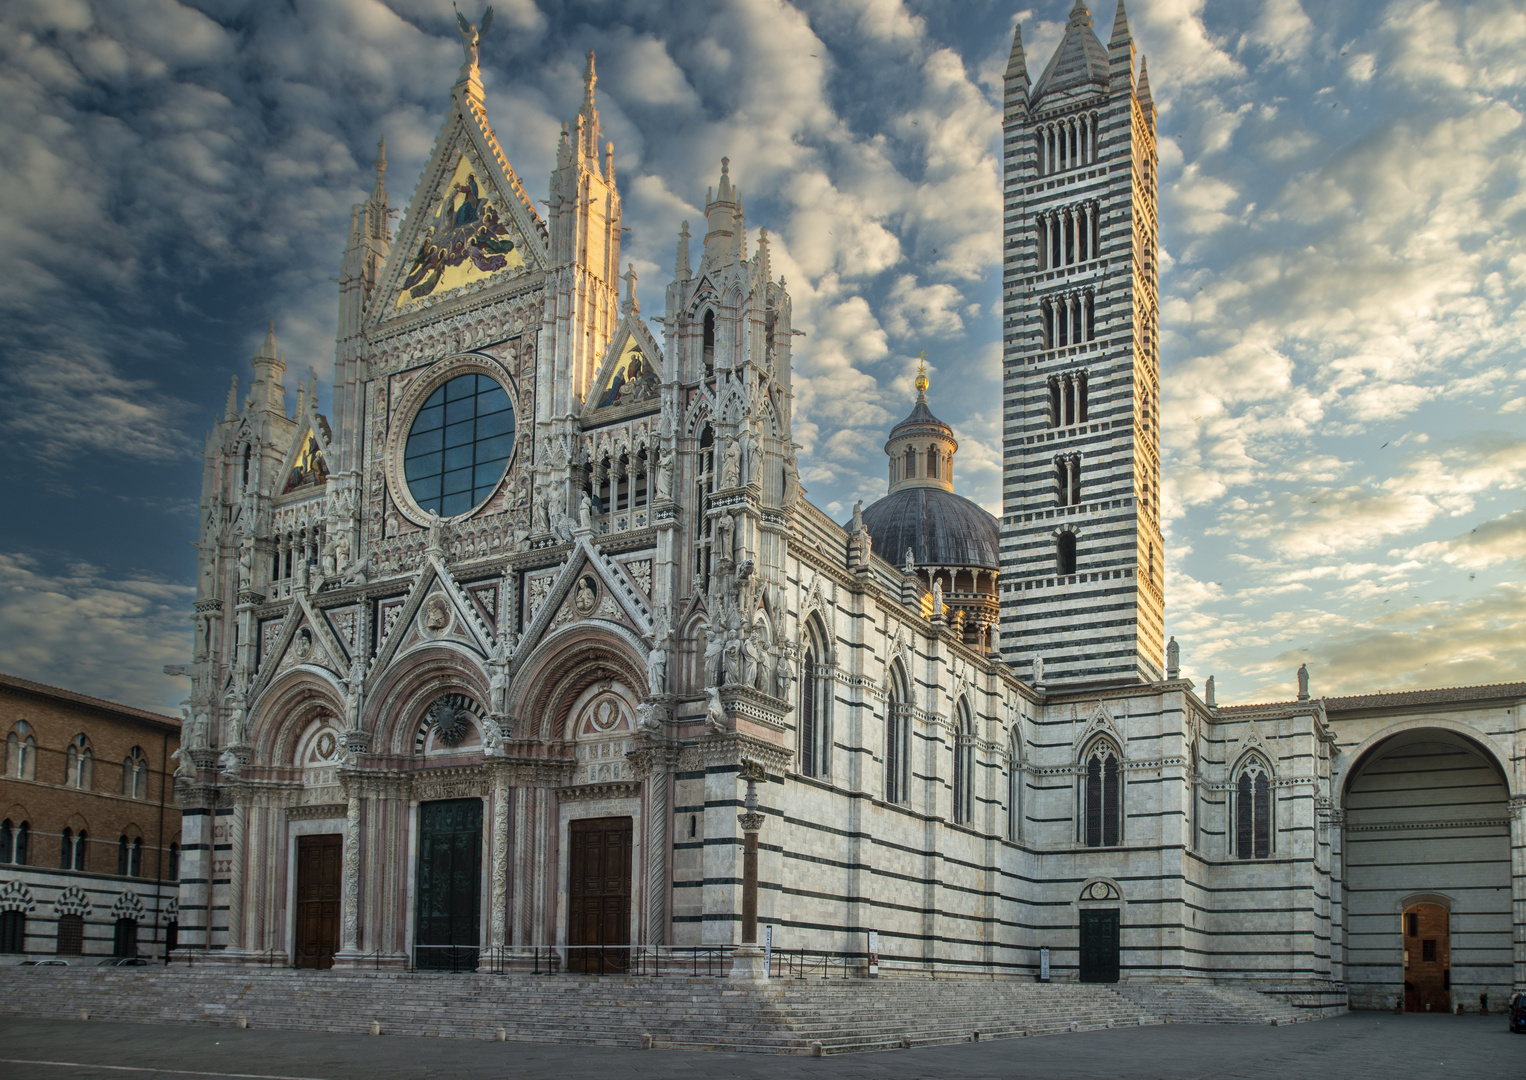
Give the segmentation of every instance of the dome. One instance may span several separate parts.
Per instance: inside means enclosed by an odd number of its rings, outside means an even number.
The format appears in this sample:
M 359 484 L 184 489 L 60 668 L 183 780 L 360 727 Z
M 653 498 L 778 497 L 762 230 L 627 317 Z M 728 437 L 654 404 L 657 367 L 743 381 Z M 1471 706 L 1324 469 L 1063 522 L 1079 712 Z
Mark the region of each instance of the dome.
M 874 551 L 893 564 L 901 565 L 909 547 L 918 566 L 965 567 L 998 570 L 998 523 L 994 517 L 974 502 L 938 487 L 909 487 L 887 495 L 862 511 L 863 522 L 870 534 Z

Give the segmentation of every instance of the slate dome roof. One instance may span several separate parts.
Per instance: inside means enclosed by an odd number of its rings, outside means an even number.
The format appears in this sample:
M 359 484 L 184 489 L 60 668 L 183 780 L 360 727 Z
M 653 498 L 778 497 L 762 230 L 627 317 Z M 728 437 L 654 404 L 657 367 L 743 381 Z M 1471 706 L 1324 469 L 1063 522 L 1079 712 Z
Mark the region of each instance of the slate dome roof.
M 884 497 L 862 511 L 862 517 L 872 539 L 873 550 L 893 564 L 902 565 L 907 548 L 911 549 L 918 566 L 966 567 L 999 570 L 997 519 L 971 500 L 937 487 L 921 486 L 903 489 Z

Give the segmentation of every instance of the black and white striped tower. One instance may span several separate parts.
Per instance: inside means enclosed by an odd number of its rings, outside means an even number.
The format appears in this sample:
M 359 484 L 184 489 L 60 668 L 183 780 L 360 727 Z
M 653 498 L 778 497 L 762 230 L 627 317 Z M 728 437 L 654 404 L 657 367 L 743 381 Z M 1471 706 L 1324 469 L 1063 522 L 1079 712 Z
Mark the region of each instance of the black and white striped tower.
M 1015 35 L 1005 80 L 1004 163 L 1004 511 L 1001 527 L 1001 653 L 1009 666 L 1049 688 L 1101 682 L 1157 681 L 1163 677 L 1163 549 L 1159 519 L 1159 394 L 1155 112 L 1142 60 L 1134 78 L 1134 46 L 1121 1 L 1107 47 L 1097 38 L 1088 9 L 1077 0 L 1060 46 L 1037 81 L 1030 84 L 1019 34 Z

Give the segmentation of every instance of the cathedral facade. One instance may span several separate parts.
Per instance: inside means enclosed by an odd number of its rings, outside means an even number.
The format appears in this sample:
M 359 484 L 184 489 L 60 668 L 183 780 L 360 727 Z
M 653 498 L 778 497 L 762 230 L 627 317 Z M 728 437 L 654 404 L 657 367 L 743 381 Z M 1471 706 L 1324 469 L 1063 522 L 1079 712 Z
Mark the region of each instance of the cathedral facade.
M 888 494 L 839 524 L 804 498 L 791 434 L 791 298 L 770 265 L 767 229 L 751 235 L 725 158 L 697 235 L 681 230 L 657 339 L 620 264 L 621 203 L 612 147 L 601 138 L 591 53 L 581 111 L 563 128 L 543 218 L 492 133 L 478 75 L 475 31 L 434 152 L 394 232 L 381 157 L 371 197 L 355 209 L 341 271 L 332 417 L 304 380 L 291 413 L 273 329 L 207 440 L 190 697 L 176 788 L 184 819 L 178 943 L 230 963 L 379 967 L 587 966 L 741 940 L 744 772 L 760 775 L 759 916 L 778 947 L 863 956 L 875 941 L 881 972 L 957 971 L 1088 980 L 1247 978 L 1291 992 L 1348 994 L 1354 1005 L 1450 1006 L 1526 985 L 1526 842 L 1521 819 L 1524 684 L 1355 698 L 1297 697 L 1270 705 L 1223 707 L 1180 675 L 1175 643 L 1164 641 L 1164 547 L 1160 530 L 1155 111 L 1121 3 L 1106 46 L 1078 2 L 1060 46 L 1036 82 L 1015 37 L 1006 77 L 1004 179 L 1004 509 L 1000 520 L 956 493 L 957 434 L 934 415 L 927 378 L 886 442 Z

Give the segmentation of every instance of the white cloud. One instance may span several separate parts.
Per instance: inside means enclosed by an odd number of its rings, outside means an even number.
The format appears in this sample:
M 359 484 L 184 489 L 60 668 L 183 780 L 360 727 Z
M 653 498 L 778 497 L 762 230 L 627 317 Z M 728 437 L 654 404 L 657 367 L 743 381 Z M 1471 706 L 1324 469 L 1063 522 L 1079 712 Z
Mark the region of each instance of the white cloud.
M 0 553 L 0 603 L 7 615 L 0 623 L 0 671 L 146 708 L 170 710 L 187 694 L 188 684 L 163 674 L 164 664 L 183 663 L 191 651 L 188 613 L 195 589 L 142 574 L 110 576 L 94 565 L 80 563 L 55 571 L 46 570 L 36 559 L 17 553 Z

